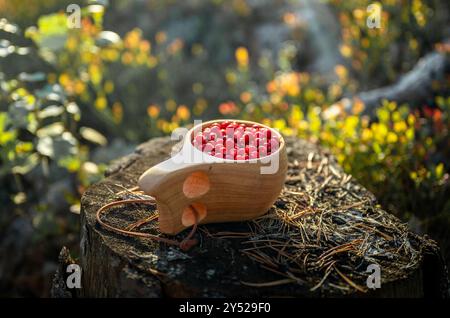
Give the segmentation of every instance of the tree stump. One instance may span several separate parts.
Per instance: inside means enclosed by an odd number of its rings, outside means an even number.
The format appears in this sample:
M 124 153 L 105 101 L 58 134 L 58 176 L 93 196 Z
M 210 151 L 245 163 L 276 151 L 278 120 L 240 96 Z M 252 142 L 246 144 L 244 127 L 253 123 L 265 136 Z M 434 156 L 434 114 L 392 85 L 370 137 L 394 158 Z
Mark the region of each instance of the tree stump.
M 82 197 L 81 216 L 81 264 L 83 272 L 81 296 L 98 297 L 252 297 L 265 296 L 314 297 L 332 296 L 401 297 L 444 296 L 447 291 L 446 269 L 435 242 L 413 233 L 395 217 L 384 211 L 377 203 L 375 197 L 338 166 L 333 156 L 323 149 L 299 139 L 286 138 L 289 161 L 288 176 L 282 194 L 267 214 L 253 221 L 232 223 L 201 225 L 196 234 L 199 244 L 185 253 L 178 248 L 149 240 L 121 236 L 99 227 L 94 214 L 102 205 L 118 199 L 117 192 L 135 185 L 140 174 L 153 165 L 167 158 L 174 144 L 168 137 L 153 139 L 139 146 L 133 154 L 119 160 L 108 169 L 105 179 L 89 188 Z M 112 209 L 105 221 L 124 228 L 132 223 L 155 215 L 154 207 L 136 204 Z M 366 283 L 371 272 L 366 269 L 373 263 L 381 269 L 381 289 L 370 289 Z M 157 220 L 139 226 L 139 231 L 157 234 Z M 175 237 L 181 241 L 187 234 L 188 229 Z

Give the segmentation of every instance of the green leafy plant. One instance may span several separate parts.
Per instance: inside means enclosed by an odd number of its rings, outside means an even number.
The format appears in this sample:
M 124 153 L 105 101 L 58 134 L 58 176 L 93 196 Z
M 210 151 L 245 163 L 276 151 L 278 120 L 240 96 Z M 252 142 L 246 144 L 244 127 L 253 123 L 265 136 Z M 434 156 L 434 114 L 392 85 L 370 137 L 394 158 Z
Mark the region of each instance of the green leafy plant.
M 16 69 L 17 74 L 10 74 L 0 73 L 1 82 L 0 113 L 0 181 L 2 185 L 2 191 L 13 204 L 34 207 L 43 213 L 32 214 L 33 218 L 41 219 L 44 213 L 47 219 L 52 217 L 54 209 L 53 203 L 45 199 L 52 186 L 62 180 L 74 180 L 60 190 L 75 211 L 79 202 L 79 192 L 75 189 L 81 190 L 99 178 L 104 167 L 89 161 L 89 145 L 106 145 L 106 138 L 96 130 L 80 124 L 81 114 L 79 106 L 68 97 L 65 90 L 58 84 L 52 84 L 48 82 L 48 75 L 40 70 L 29 74 L 25 70 L 27 65 L 33 64 L 31 57 L 34 47 L 19 47 L 10 42 L 9 47 L 12 54 L 4 57 L 2 64 L 8 63 L 11 58 L 17 58 L 18 52 L 24 69 Z M 40 65 L 45 70 L 45 63 Z

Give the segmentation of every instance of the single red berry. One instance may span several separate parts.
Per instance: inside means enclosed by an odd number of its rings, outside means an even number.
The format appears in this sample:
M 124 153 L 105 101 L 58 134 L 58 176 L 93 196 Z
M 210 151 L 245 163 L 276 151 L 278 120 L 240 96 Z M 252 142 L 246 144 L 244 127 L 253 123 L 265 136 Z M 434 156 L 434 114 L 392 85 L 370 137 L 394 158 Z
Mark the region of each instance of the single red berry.
M 253 145 L 249 145 L 248 148 L 248 153 L 256 152 L 257 150 L 257 148 Z
M 220 125 L 216 124 L 214 124 L 214 125 L 210 127 L 211 132 L 215 132 L 220 131 Z
M 234 138 L 227 138 L 225 144 L 226 150 L 229 151 L 230 149 L 234 149 L 235 144 L 234 142 Z
M 226 129 L 226 137 L 229 138 L 234 138 L 234 131 L 235 131 L 233 127 L 228 126 Z
M 204 146 L 203 150 L 204 152 L 209 153 L 213 150 L 214 150 L 214 146 L 215 148 L 214 144 L 210 143 L 208 143 Z
M 250 146 L 257 147 L 257 143 L 256 138 L 250 138 L 248 145 Z
M 270 142 L 271 149 L 272 151 L 276 151 L 279 147 L 279 143 L 278 139 L 274 138 L 272 138 Z
M 201 151 L 202 151 L 203 144 L 202 143 L 198 143 L 195 139 L 193 144 L 194 146 L 194 147 Z
M 264 128 L 260 131 L 261 133 L 265 139 L 270 139 L 271 135 L 271 131 L 268 129 Z
M 223 129 L 227 127 L 230 123 L 230 121 L 224 121 L 220 123 L 220 127 Z
M 238 139 L 236 143 L 238 147 L 245 147 L 245 139 L 243 136 Z
M 239 148 L 233 147 L 229 149 L 226 149 L 227 153 L 232 153 L 230 152 L 234 153 L 237 153 L 238 149 Z
M 266 156 L 267 154 L 267 148 L 263 146 L 259 146 L 258 149 L 258 150 L 260 157 Z
M 240 132 L 236 131 L 234 132 L 234 136 L 233 136 L 235 141 L 237 142 L 241 137 L 242 136 Z
M 227 127 L 228 128 L 237 129 L 235 128 L 239 127 L 239 124 L 235 122 L 231 122 Z
M 258 157 L 258 152 L 256 151 L 252 151 L 254 152 L 250 152 L 249 157 L 251 159 L 257 159 Z
M 243 138 L 244 136 L 244 140 L 246 144 L 249 144 L 251 139 L 253 138 L 252 134 L 248 132 L 245 132 Z
M 195 138 L 195 142 L 198 144 L 204 144 L 206 141 L 202 133 L 199 133 Z
M 224 148 L 222 144 L 218 143 L 214 146 L 216 147 L 214 148 L 216 153 L 222 153 L 223 151 L 222 149 Z

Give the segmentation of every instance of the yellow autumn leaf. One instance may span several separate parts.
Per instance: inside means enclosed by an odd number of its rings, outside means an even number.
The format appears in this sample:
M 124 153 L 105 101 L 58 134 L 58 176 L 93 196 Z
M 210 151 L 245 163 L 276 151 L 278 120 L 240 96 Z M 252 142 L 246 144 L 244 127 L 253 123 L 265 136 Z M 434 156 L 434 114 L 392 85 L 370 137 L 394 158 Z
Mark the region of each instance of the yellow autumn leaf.
M 436 176 L 439 180 L 443 175 L 444 169 L 444 164 L 442 163 L 440 163 L 436 166 L 435 171 Z
M 177 110 L 176 114 L 180 119 L 185 121 L 189 119 L 190 117 L 190 112 L 187 106 L 185 105 L 180 105 Z
M 247 67 L 247 66 L 249 62 L 249 57 L 248 50 L 244 47 L 238 47 L 235 52 L 235 56 L 238 66 L 243 67 Z
M 391 132 L 390 131 L 387 135 L 387 142 L 390 143 L 396 143 L 398 139 L 397 135 L 395 133 Z
M 147 114 L 152 118 L 157 118 L 160 112 L 160 110 L 159 106 L 155 105 L 149 105 L 147 109 Z
M 98 110 L 102 110 L 106 108 L 107 106 L 107 99 L 103 96 L 99 96 L 95 101 L 95 106 Z

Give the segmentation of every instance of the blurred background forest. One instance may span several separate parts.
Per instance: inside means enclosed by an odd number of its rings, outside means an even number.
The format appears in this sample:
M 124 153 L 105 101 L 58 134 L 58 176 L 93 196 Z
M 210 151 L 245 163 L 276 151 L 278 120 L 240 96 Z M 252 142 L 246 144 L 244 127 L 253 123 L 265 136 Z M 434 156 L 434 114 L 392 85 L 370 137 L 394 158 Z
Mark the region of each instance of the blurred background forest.
M 16 0 L 0 0 L 0 296 L 48 296 L 60 249 L 64 244 L 77 257 L 78 245 L 80 197 L 88 186 L 99 179 L 110 161 L 133 151 L 136 145 L 152 137 L 170 134 L 174 128 L 192 123 L 193 119 L 242 118 L 266 123 L 289 135 L 297 135 L 329 148 L 343 167 L 376 195 L 384 207 L 410 225 L 414 231 L 428 234 L 439 242 L 448 258 L 450 254 L 450 202 L 449 179 L 450 155 L 450 103 L 448 62 L 443 81 L 432 82 L 430 95 L 420 102 L 402 103 L 382 99 L 370 114 L 357 93 L 394 84 L 430 52 L 445 56 L 448 61 L 450 25 L 448 0 L 387 0 L 382 2 L 381 27 L 372 29 L 367 27 L 368 7 L 374 1 L 362 0 L 257 0 L 136 0 L 132 1 Z M 81 28 L 67 28 L 66 7 L 73 2 L 82 8 Z

